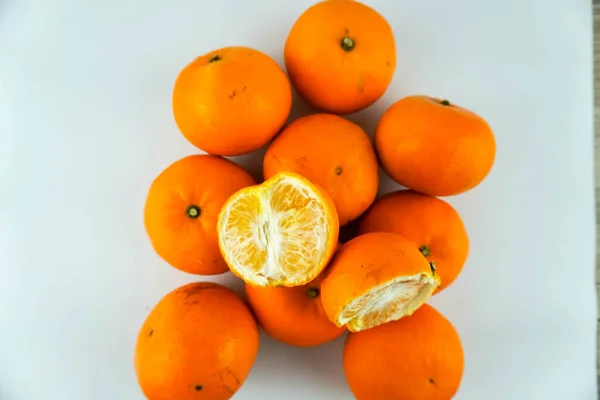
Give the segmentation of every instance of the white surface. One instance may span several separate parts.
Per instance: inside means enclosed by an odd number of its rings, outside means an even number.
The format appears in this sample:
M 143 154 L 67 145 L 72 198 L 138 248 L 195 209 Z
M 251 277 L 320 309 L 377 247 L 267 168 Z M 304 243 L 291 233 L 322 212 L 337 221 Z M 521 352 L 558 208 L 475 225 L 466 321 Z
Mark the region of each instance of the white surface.
M 171 87 L 179 70 L 195 56 L 225 45 L 249 45 L 265 51 L 280 62 L 287 31 L 310 1 L 116 0 L 97 2 L 74 0 L 3 0 L 0 9 L 0 400 L 141 400 L 131 360 L 136 336 L 150 308 L 169 290 L 198 278 L 171 269 L 153 253 L 142 224 L 142 209 L 151 180 L 171 162 L 196 151 L 177 131 L 170 110 Z M 398 67 L 393 83 L 379 104 L 351 117 L 371 132 L 381 112 L 397 98 L 416 93 L 436 95 L 472 109 L 488 119 L 498 138 L 497 162 L 487 181 L 470 193 L 449 199 L 463 215 L 472 243 L 472 251 L 461 278 L 432 302 L 456 325 L 465 346 L 466 368 L 458 400 L 590 400 L 596 398 L 595 348 L 594 244 L 591 5 L 589 0 L 482 0 L 374 1 L 367 1 L 387 17 L 397 37 Z M 342 339 L 321 348 L 300 351 L 264 338 L 255 367 L 236 399 L 351 399 L 341 367 Z M 241 159 L 254 173 L 260 173 L 260 157 Z M 227 274 L 216 280 L 241 285 Z M 296 104 L 296 117 L 308 109 Z M 384 178 L 384 189 L 394 187 Z

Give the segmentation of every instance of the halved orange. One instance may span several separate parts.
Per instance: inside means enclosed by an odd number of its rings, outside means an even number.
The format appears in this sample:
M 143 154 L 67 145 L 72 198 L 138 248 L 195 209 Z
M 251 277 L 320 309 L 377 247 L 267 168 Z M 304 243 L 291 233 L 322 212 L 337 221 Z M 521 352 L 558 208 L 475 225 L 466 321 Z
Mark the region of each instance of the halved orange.
M 220 250 L 231 271 L 248 283 L 257 286 L 284 286 L 288 287 L 304 285 L 314 279 L 325 267 L 334 253 L 339 233 L 339 224 L 336 209 L 328 195 L 304 177 L 290 172 L 281 172 L 259 185 L 244 188 L 233 195 L 224 205 L 219 216 L 217 231 Z
M 382 232 L 376 232 L 359 236 L 343 245 L 330 265 L 328 273 L 321 286 L 322 304 L 329 319 L 338 326 L 346 326 L 349 331 L 356 332 L 374 327 L 410 315 L 429 299 L 440 283 L 433 264 L 429 263 L 414 243 L 397 234 Z

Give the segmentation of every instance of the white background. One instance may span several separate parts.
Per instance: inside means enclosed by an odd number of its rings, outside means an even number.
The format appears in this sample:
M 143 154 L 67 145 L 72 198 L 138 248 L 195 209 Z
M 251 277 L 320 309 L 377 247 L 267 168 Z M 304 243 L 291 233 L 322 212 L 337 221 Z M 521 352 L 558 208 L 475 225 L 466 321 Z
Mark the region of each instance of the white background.
M 248 45 L 266 52 L 281 63 L 284 42 L 291 25 L 311 1 L 117 0 L 96 1 L 66 0 L 3 0 L 0 5 L 0 400 L 142 400 L 131 361 L 137 332 L 151 307 L 169 290 L 198 278 L 173 269 L 155 255 L 145 234 L 142 217 L 146 193 L 153 178 L 171 162 L 197 151 L 179 134 L 171 114 L 171 88 L 180 69 L 199 54 L 228 45 Z M 497 137 L 497 163 L 486 181 L 468 194 L 448 199 L 462 214 L 471 238 L 472 251 L 462 275 L 455 284 L 432 301 L 455 325 L 463 340 L 467 364 L 458 400 L 590 400 L 596 398 L 595 366 L 594 221 L 592 111 L 592 57 L 591 2 L 587 0 L 426 0 L 367 1 L 389 19 L 397 38 L 398 66 L 391 88 L 376 105 L 350 117 L 371 133 L 382 112 L 399 97 L 419 93 L 442 97 L 476 111 L 489 121 Z M 263 337 L 256 366 L 235 399 L 352 399 L 341 366 L 342 339 L 320 348 L 299 351 Z M 238 158 L 256 175 L 260 174 L 261 155 Z M 240 283 L 227 274 L 215 279 L 241 289 Z M 309 109 L 298 100 L 293 116 L 303 115 Z M 383 176 L 383 190 L 395 187 Z

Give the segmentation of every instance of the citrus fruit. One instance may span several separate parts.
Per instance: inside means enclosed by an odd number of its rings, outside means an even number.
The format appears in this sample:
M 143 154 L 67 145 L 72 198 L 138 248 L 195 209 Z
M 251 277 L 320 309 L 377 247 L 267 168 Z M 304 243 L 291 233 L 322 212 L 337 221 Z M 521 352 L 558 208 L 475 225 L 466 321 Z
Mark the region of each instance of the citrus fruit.
M 454 208 L 444 201 L 433 197 L 407 190 L 403 190 L 388 194 L 377 200 L 360 221 L 359 234 L 382 231 L 400 234 L 414 243 L 429 261 L 435 263 L 436 271 L 442 281 L 438 291 L 449 286 L 460 273 L 467 258 L 469 246 L 469 239 L 461 218 Z
M 228 268 L 219 251 L 216 228 L 218 215 L 222 206 L 229 197 L 240 189 L 255 183 L 252 177 L 241 167 L 232 162 L 219 157 L 206 155 L 194 155 L 180 159 L 164 170 L 152 183 L 145 203 L 144 218 L 145 226 L 153 247 L 160 257 L 176 268 L 189 273 L 207 275 L 224 273 Z
M 251 369 L 259 349 L 259 334 L 258 327 L 251 312 L 240 298 L 232 290 L 217 284 L 204 282 L 188 284 L 169 293 L 158 303 L 148 316 L 139 333 L 135 350 L 135 368 L 139 384 L 147 399 L 152 400 L 197 399 L 209 399 L 218 400 L 231 398 L 243 384 Z
M 172 98 L 174 116 L 179 129 L 190 142 L 205 152 L 212 154 L 230 156 L 248 153 L 262 147 L 276 135 L 287 119 L 291 106 L 291 86 L 285 74 L 275 61 L 262 52 L 246 47 L 228 47 L 212 51 L 194 60 L 181 71 L 176 81 Z
M 246 293 L 251 307 L 260 325 L 267 334 L 278 341 L 294 346 L 303 347 L 317 346 L 330 341 L 342 335 L 346 330 L 342 327 L 338 327 L 329 320 L 322 307 L 320 296 L 321 284 L 323 272 L 317 278 L 305 285 L 293 287 L 258 287 L 246 283 Z
M 343 362 L 346 378 L 350 388 L 357 400 L 388 400 L 392 399 L 449 400 L 454 396 L 460 385 L 464 367 L 464 355 L 459 336 L 450 322 L 430 305 L 424 305 L 411 316 L 368 330 L 348 335 L 343 352 Z
M 285 43 L 284 54 L 285 63 L 290 79 L 300 95 L 310 103 L 319 108 L 328 112 L 343 114 L 355 112 L 370 105 L 382 96 L 390 83 L 396 66 L 396 54 L 394 37 L 391 28 L 387 22 L 377 11 L 357 1 L 341 0 L 331 0 L 318 3 L 307 9 L 294 24 Z
M 234 194 L 224 205 L 219 216 L 218 227 L 218 238 L 221 252 L 231 271 L 248 283 L 258 286 L 301 286 L 313 280 L 326 266 L 335 250 L 339 229 L 338 217 L 334 205 L 326 193 L 302 176 L 289 172 L 281 172 L 261 184 L 243 189 Z
M 345 326 L 352 332 L 368 329 L 411 314 L 427 301 L 439 284 L 439 277 L 435 274 L 435 270 L 412 242 L 397 234 L 385 232 L 376 232 L 359 236 L 343 245 L 332 261 L 321 287 L 322 303 L 328 318 L 338 326 Z
M 378 183 L 378 165 L 374 149 L 367 134 L 356 124 L 336 115 L 326 114 L 316 114 L 297 119 L 284 129 L 269 146 L 265 156 L 263 168 L 266 179 L 281 171 L 292 171 L 306 177 L 328 193 L 335 205 L 339 217 L 340 225 L 344 225 L 361 215 L 373 202 L 377 193 Z
M 410 96 L 395 103 L 383 114 L 377 126 L 374 138 L 375 146 L 381 163 L 385 171 L 400 184 L 413 190 L 434 196 L 444 196 L 460 194 L 477 186 L 489 173 L 494 163 L 496 147 L 494 136 L 486 121 L 474 113 L 449 102 L 425 96 Z

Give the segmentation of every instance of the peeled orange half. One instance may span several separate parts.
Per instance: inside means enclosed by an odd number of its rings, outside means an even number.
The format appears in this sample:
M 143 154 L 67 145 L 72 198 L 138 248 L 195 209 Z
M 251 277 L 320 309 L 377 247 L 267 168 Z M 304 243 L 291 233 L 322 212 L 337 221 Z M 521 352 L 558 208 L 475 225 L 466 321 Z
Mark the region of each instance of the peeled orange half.
M 362 331 L 410 315 L 429 299 L 440 283 L 440 279 L 435 273 L 435 269 L 421 253 L 414 243 L 397 234 L 381 232 L 376 232 L 359 236 L 343 245 L 336 255 L 321 286 L 322 304 L 330 320 L 338 326 L 346 326 L 350 332 Z
M 222 254 L 231 271 L 247 283 L 257 286 L 281 286 L 292 287 L 306 284 L 315 278 L 326 266 L 335 250 L 339 231 L 339 224 L 336 209 L 328 195 L 304 177 L 290 172 L 281 172 L 259 185 L 244 188 L 230 197 L 221 210 L 217 226 L 219 246 Z

